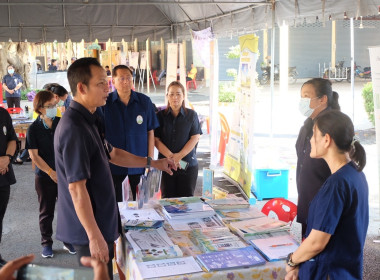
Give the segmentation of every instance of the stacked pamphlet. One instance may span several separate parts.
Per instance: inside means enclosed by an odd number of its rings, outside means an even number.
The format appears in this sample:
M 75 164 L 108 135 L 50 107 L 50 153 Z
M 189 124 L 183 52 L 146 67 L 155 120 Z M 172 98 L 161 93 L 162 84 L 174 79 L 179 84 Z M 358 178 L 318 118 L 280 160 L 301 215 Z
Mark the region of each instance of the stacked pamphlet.
M 214 252 L 202 254 L 197 256 L 197 259 L 207 271 L 222 270 L 226 269 L 247 267 L 264 264 L 266 261 L 252 246 L 248 246 L 248 247 L 232 250 Z
M 229 231 L 223 230 L 204 231 L 198 230 L 192 230 L 189 235 L 190 239 L 205 253 L 209 252 L 229 250 L 243 248 L 248 245 L 242 242 L 240 238 Z
M 183 202 L 183 200 L 178 200 L 178 203 L 173 203 L 166 205 L 161 204 L 163 207 L 163 212 L 168 219 L 182 219 L 193 218 L 206 217 L 212 216 L 216 213 L 211 207 L 202 201 L 196 202 Z
M 265 258 L 269 261 L 276 261 L 281 259 L 285 259 L 289 253 L 294 252 L 299 246 L 298 242 L 293 239 L 288 233 L 287 235 L 277 236 L 268 237 L 268 238 L 253 239 L 249 241 L 258 251 L 262 253 Z
M 259 234 L 264 233 L 289 230 L 290 228 L 289 224 L 282 221 L 278 220 L 266 216 L 259 218 L 239 221 L 237 222 L 232 222 L 228 225 L 232 231 L 236 232 L 240 236 L 244 238 L 247 237 Z
M 210 205 L 214 210 L 227 209 L 229 209 L 248 208 L 250 205 L 244 198 L 238 197 L 234 195 L 233 194 L 233 198 L 230 194 L 227 198 L 210 200 L 206 201 L 206 203 Z
M 259 218 L 267 216 L 261 212 L 258 208 L 252 206 L 248 208 L 236 209 L 216 210 L 216 212 L 223 222 L 229 222 L 245 220 L 250 219 L 254 219 Z
M 168 222 L 174 230 L 179 231 L 190 231 L 194 229 L 199 229 L 204 231 L 213 230 L 220 230 L 229 231 L 229 230 L 225 225 L 218 217 L 217 215 L 210 215 L 212 216 L 202 217 L 196 218 L 186 217 L 182 219 L 177 218 L 173 219 L 168 219 Z
M 120 213 L 122 225 L 125 229 L 125 230 L 132 229 L 158 228 L 163 226 L 164 219 L 158 214 L 156 210 L 152 208 L 142 209 L 125 209 L 120 209 Z
M 129 231 L 125 234 L 132 247 L 134 251 L 137 261 L 149 261 L 153 260 L 175 258 L 184 256 L 181 249 L 176 245 L 170 239 L 163 228 L 157 228 L 159 229 L 136 230 Z

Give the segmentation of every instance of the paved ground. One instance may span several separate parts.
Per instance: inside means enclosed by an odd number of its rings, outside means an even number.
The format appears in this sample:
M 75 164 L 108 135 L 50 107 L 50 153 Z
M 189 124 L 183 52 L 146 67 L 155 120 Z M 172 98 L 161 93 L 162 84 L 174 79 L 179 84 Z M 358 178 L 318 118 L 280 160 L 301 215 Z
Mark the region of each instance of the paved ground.
M 27 253 L 36 253 L 36 261 L 56 265 L 67 265 L 72 266 L 76 265 L 76 257 L 63 252 L 61 242 L 54 242 L 55 258 L 46 260 L 39 256 L 41 250 L 38 223 L 38 206 L 37 197 L 34 187 L 34 176 L 29 162 L 21 166 L 14 166 L 18 183 L 12 187 L 10 203 L 5 217 L 3 238 L 0 249 L 1 254 L 7 259 L 11 259 Z M 289 199 L 295 202 L 297 197 L 295 182 L 295 166 L 296 162 L 294 146 L 298 131 L 304 119 L 298 112 L 298 106 L 299 90 L 302 84 L 291 85 L 287 94 L 279 92 L 278 86 L 275 87 L 273 110 L 274 114 L 273 129 L 274 138 L 269 138 L 270 128 L 270 95 L 268 86 L 259 88 L 256 93 L 255 121 L 254 125 L 256 133 L 257 149 L 263 150 L 266 155 L 275 158 L 279 158 L 287 163 L 289 167 Z M 355 111 L 354 124 L 367 153 L 367 165 L 364 170 L 370 186 L 370 225 L 365 250 L 365 279 L 380 279 L 380 269 L 378 265 L 380 256 L 380 245 L 371 241 L 377 237 L 380 224 L 379 203 L 379 186 L 377 160 L 377 151 L 375 143 L 374 131 L 366 116 L 360 95 L 360 91 L 363 83 L 358 81 L 355 90 Z M 200 83 L 197 90 L 189 93 L 189 99 L 193 104 L 198 112 L 203 115 L 209 115 L 209 90 Z M 201 138 L 198 148 L 198 157 L 200 161 L 200 176 L 197 183 L 196 195 L 201 194 L 202 176 L 202 168 L 209 166 L 210 152 L 210 143 L 209 136 L 205 134 Z M 343 111 L 352 117 L 352 97 L 349 84 L 343 82 L 334 84 L 334 88 L 340 95 L 340 101 Z M 224 179 L 222 175 L 222 169 L 218 168 L 216 172 L 215 184 L 226 189 L 231 193 L 238 193 L 237 188 Z M 164 97 L 163 86 L 158 91 L 149 94 L 155 104 L 160 105 L 164 104 Z M 298 223 L 293 223 L 292 230 L 299 237 L 300 230 Z M 221 109 L 226 116 L 231 116 L 232 110 L 229 106 Z M 41 83 L 54 82 L 66 82 L 49 77 Z M 260 201 L 256 203 L 260 208 L 265 202 Z M 204 126 L 202 131 L 206 132 Z M 23 102 L 23 106 L 27 104 Z

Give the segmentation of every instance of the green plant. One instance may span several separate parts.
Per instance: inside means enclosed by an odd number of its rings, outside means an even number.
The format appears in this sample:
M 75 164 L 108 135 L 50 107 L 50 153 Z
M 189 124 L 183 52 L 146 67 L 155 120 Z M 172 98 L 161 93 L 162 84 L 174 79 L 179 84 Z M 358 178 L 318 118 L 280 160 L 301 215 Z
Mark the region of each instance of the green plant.
M 368 117 L 372 124 L 375 125 L 374 110 L 373 90 L 372 82 L 369 82 L 365 84 L 363 89 L 362 91 L 362 95 L 364 99 L 364 103 L 365 109 L 368 115 Z
M 32 91 L 35 91 L 33 92 L 37 93 L 41 90 L 39 89 L 35 89 L 28 88 L 21 90 L 21 100 L 28 100 L 27 94 Z
M 220 83 L 219 84 L 219 102 L 234 102 L 235 100 L 236 89 L 235 82 L 222 82 Z
M 226 58 L 231 59 L 236 59 L 240 58 L 240 54 L 241 50 L 240 49 L 240 45 L 236 45 L 234 46 L 233 46 L 229 48 L 231 50 L 228 53 L 224 54 L 226 57 Z

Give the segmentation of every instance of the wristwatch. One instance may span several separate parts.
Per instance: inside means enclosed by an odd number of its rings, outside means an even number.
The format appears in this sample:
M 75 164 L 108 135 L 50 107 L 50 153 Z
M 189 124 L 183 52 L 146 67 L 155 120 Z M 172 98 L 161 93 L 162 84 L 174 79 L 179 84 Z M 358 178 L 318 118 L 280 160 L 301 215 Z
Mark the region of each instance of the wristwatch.
M 13 156 L 9 154 L 4 155 L 7 156 L 8 156 L 10 161 L 11 163 L 13 159 Z
M 149 155 L 147 158 L 147 161 L 146 168 L 150 168 L 151 167 L 151 163 L 152 159 Z
M 287 266 L 288 265 L 291 267 L 295 267 L 299 265 L 300 264 L 295 263 L 292 261 L 292 257 L 293 253 L 289 253 L 286 259 Z

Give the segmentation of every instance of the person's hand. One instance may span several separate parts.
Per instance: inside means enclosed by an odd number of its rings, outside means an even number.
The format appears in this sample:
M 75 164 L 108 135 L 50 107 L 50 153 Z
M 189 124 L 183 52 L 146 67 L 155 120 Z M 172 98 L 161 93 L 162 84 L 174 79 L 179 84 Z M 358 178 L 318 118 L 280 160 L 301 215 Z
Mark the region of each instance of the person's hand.
M 170 175 L 172 175 L 173 174 L 172 169 L 177 170 L 177 167 L 173 159 L 165 158 L 164 159 L 156 160 L 152 160 L 151 165 L 151 166 L 155 168 L 166 172 Z
M 299 270 L 299 266 L 295 267 L 290 267 L 288 264 L 286 267 L 286 271 L 287 273 L 285 277 L 285 280 L 297 280 L 298 278 Z
M 94 272 L 94 280 L 109 280 L 108 271 L 107 265 L 105 263 L 98 260 L 94 258 L 88 257 L 81 257 L 81 259 L 80 260 L 83 265 L 87 267 L 92 267 Z
M 56 171 L 52 170 L 49 175 L 52 180 L 56 183 L 57 183 L 57 176 Z
M 8 168 L 8 167 L 2 169 L 1 167 L 0 170 L 0 175 L 4 175 L 9 171 Z
M 180 154 L 178 153 L 174 153 L 172 157 L 173 160 L 176 165 L 176 166 L 180 168 L 180 163 L 179 163 L 182 158 Z
M 29 263 L 33 261 L 34 257 L 35 256 L 31 254 L 31 255 L 24 256 L 20 258 L 7 262 L 0 270 L 0 279 L 5 280 L 15 280 L 17 279 L 13 276 L 15 271 L 16 271 L 22 267 L 24 265 Z
M 94 238 L 89 240 L 89 245 L 91 256 L 92 257 L 102 262 L 107 263 L 109 262 L 109 252 L 107 244 L 102 235 L 98 236 L 100 237 Z
M 7 91 L 11 94 L 12 94 L 16 91 L 12 90 Z
M 5 169 L 7 168 L 10 162 L 10 158 L 7 156 L 0 156 L 0 170 Z

